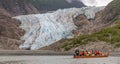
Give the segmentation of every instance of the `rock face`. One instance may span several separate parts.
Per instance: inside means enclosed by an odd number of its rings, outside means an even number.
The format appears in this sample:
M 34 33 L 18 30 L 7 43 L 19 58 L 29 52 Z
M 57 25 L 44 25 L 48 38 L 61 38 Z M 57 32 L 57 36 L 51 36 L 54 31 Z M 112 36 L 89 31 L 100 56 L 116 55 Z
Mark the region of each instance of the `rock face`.
M 35 6 L 28 2 L 30 1 L 27 0 L 0 0 L 0 7 L 4 9 L 12 15 L 14 16 L 15 15 L 21 15 L 28 14 L 39 13 L 39 11 L 34 7 Z
M 101 21 L 98 22 L 101 22 L 108 23 L 109 21 L 114 20 L 120 18 L 119 15 L 120 17 L 120 11 L 119 13 L 120 9 L 119 6 L 120 8 L 120 1 L 119 0 L 115 0 L 113 1 L 107 6 L 106 7 L 100 14 L 101 15 L 100 18 L 101 16 Z M 97 21 L 97 20 L 96 19 L 96 21 Z
M 84 34 L 88 34 L 92 32 L 93 29 L 92 29 L 94 25 L 93 26 L 93 21 L 90 21 L 86 16 L 82 14 L 83 15 L 79 15 L 75 18 L 74 19 L 74 23 L 77 27 L 76 30 L 73 31 L 73 32 L 76 37 Z
M 24 31 L 23 30 L 19 28 L 20 22 L 16 21 L 18 20 L 12 19 L 12 18 L 9 13 L 7 13 L 4 9 L 0 9 L 0 49 L 5 49 L 10 50 L 19 49 L 19 45 L 23 42 L 20 40 L 20 37 L 24 35 Z
M 88 34 L 98 30 L 94 30 L 100 28 L 101 30 L 101 26 L 103 29 L 105 25 L 108 25 L 112 22 L 108 22 L 119 18 L 120 18 L 119 14 L 120 8 L 120 2 L 119 0 L 115 0 L 111 3 L 102 11 L 101 11 L 103 8 L 90 7 L 78 9 L 74 8 L 61 10 L 61 9 L 57 11 L 52 13 L 42 14 L 33 15 L 21 16 L 15 17 L 15 18 L 20 20 L 22 24 L 21 23 L 21 27 L 22 29 L 19 28 L 20 22 L 10 17 L 12 16 L 10 15 L 14 16 L 18 15 L 33 14 L 41 12 L 44 12 L 56 10 L 60 8 L 61 8 L 80 7 L 85 6 L 84 4 L 79 1 L 75 0 L 71 0 L 71 2 L 67 2 L 66 0 L 0 0 L 0 8 L 4 8 L 1 10 L 0 11 L 0 49 L 19 49 L 18 45 L 23 44 L 19 47 L 24 48 L 30 48 L 31 50 L 38 49 L 41 47 L 52 44 L 53 43 L 57 41 L 62 39 L 80 36 L 82 34 Z M 65 42 L 63 41 L 61 41 L 57 44 L 56 42 L 54 46 L 57 45 L 57 47 L 53 47 L 51 46 L 53 50 L 53 48 L 60 49 L 60 46 Z M 26 32 L 26 33 L 22 39 L 26 41 L 22 44 L 22 42 L 20 39 L 21 35 L 22 37 L 24 33 L 23 28 Z M 9 12 L 10 14 L 6 13 Z M 101 12 L 98 12 L 99 10 Z M 48 49 L 50 49 L 49 46 Z M 97 11 L 98 13 L 96 14 Z M 49 1 L 49 5 L 48 3 Z M 54 1 L 54 5 L 53 3 Z M 62 42 L 62 44 L 60 43 Z
M 31 0 L 32 4 L 39 10 L 41 11 L 39 12 L 50 11 L 54 11 L 55 10 L 68 8 L 75 7 L 79 7 L 80 8 L 86 6 L 80 1 L 74 0 L 71 2 L 66 1 L 68 0 L 35 0 L 33 1 Z
M 96 17 L 94 21 L 95 27 L 94 28 L 94 32 L 95 32 L 107 26 L 109 26 L 113 24 L 115 20 L 120 19 L 120 11 L 119 13 L 120 9 L 119 7 L 120 7 L 119 3 L 120 5 L 120 1 L 119 0 L 115 0 L 113 1 L 106 6 L 105 9 L 96 14 Z
M 70 3 L 65 0 L 0 0 L 0 49 L 19 49 L 19 47 L 18 46 L 23 42 L 25 41 L 21 41 L 20 37 L 21 38 L 25 32 L 23 30 L 19 28 L 20 22 L 10 17 L 18 15 L 35 14 L 38 14 L 36 13 L 51 11 L 56 10 L 60 8 L 64 8 L 77 7 L 81 7 L 85 6 L 82 2 L 74 1 L 71 3 Z
M 85 26 L 84 25 L 88 28 L 86 30 L 84 29 L 83 33 L 85 34 L 89 34 L 91 32 L 91 33 L 101 30 L 103 28 L 108 27 L 116 23 L 113 21 L 115 21 L 120 19 L 120 11 L 119 13 L 120 9 L 119 6 L 120 8 L 120 0 L 115 0 L 113 1 L 104 8 L 106 9 L 99 11 L 101 12 L 96 13 L 96 15 L 94 19 L 85 19 L 87 18 L 83 15 L 78 15 L 80 16 L 76 17 L 75 21 L 76 19 L 75 25 L 79 27 L 81 26 Z M 69 42 L 71 42 L 71 40 L 61 40 L 49 46 L 47 46 L 40 49 L 46 50 L 51 49 L 49 50 L 62 51 L 62 46 L 65 45 L 65 42 L 68 42 L 68 45 L 67 43 L 66 46 L 69 45 Z M 94 49 L 95 48 L 94 45 L 99 45 L 100 43 L 99 41 L 98 44 L 95 44 L 89 45 L 91 43 L 86 44 L 88 45 L 83 46 L 83 47 L 87 48 L 85 47 L 91 47 L 91 45 Z M 110 46 L 109 50 L 110 49 L 114 46 L 112 46 L 107 44 L 104 45 L 106 46 L 100 47 L 99 48 L 103 49 L 101 48 L 106 48 Z M 79 35 L 78 33 L 82 33 L 78 31 L 76 33 Z M 77 47 L 81 47 L 83 45 L 79 46 Z M 92 20 L 92 24 L 90 23 Z M 88 30 L 90 29 L 91 31 Z M 90 24 L 91 26 L 89 26 Z M 83 21 L 85 22 L 82 22 Z M 91 28 L 92 27 L 92 30 Z M 87 32 L 89 33 L 86 33 Z
M 69 3 L 65 0 L 0 0 L 0 7 L 1 7 L 6 10 L 8 11 L 6 12 L 8 12 L 12 15 L 14 16 L 19 15 L 34 14 L 41 12 L 53 11 L 54 10 L 66 8 L 75 7 L 81 7 L 85 6 L 82 2 L 78 1 L 80 2 L 75 1 L 71 3 Z
M 23 38 L 23 40 L 25 40 L 24 44 L 21 45 L 20 48 L 30 48 L 32 50 L 38 49 L 44 46 L 49 45 L 59 40 L 68 38 L 72 38 L 77 35 L 84 34 L 85 33 L 89 33 L 86 31 L 90 31 L 91 25 L 92 27 L 92 22 L 89 21 L 89 19 L 94 19 L 95 15 L 95 13 L 105 8 L 103 7 L 86 7 L 84 8 L 74 8 L 58 10 L 52 13 L 41 14 L 31 15 L 25 15 L 14 17 L 15 18 L 21 21 L 22 25 L 21 23 L 21 28 L 25 30 L 26 32 L 26 33 Z M 80 18 L 78 18 L 78 15 L 80 15 Z M 76 35 L 74 35 L 75 33 Z M 77 33 L 78 31 L 78 34 Z

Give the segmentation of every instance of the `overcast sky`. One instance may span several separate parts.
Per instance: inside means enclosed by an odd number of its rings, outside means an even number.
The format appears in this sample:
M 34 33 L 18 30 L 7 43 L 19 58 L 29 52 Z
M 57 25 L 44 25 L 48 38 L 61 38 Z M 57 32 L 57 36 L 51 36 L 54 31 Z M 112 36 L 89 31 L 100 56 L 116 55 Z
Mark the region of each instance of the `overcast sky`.
M 79 0 L 82 1 L 85 5 L 90 6 L 105 6 L 110 2 L 113 0 Z

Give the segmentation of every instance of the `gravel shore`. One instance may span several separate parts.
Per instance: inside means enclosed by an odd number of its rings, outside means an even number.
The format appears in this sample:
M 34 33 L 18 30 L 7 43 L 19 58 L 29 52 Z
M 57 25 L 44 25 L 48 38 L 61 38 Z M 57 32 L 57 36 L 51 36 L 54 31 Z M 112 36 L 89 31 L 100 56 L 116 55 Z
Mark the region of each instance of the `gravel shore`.
M 86 58 L 82 59 L 75 59 L 71 56 L 0 56 L 0 64 L 120 64 L 120 57 L 115 57 L 101 58 L 88 58 L 84 59 Z

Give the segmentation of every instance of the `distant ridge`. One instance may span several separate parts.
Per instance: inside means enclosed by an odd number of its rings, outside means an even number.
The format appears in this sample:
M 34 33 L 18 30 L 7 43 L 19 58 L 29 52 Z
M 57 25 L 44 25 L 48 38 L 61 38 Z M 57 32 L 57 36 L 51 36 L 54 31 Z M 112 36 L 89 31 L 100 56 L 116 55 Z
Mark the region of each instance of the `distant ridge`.
M 85 6 L 82 2 L 78 1 L 74 1 L 71 3 L 70 3 L 65 0 L 0 0 L 0 7 L 5 9 L 6 10 L 11 14 L 17 16 L 15 15 L 20 15 L 33 14 L 41 12 L 53 11 L 54 10 L 67 8 L 76 7 L 80 7 L 78 8 Z

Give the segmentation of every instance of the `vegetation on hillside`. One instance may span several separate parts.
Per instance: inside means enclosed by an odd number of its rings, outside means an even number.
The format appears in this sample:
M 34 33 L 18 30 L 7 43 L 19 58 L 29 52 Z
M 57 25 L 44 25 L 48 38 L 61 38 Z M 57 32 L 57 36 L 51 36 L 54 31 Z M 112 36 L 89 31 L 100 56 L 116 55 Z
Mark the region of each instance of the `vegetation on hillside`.
M 90 42 L 97 42 L 102 41 L 112 44 L 116 45 L 114 46 L 116 47 L 120 47 L 120 23 L 117 24 L 117 25 L 107 28 L 101 30 L 101 31 L 88 35 L 82 35 L 77 38 L 72 39 L 68 40 L 66 40 L 64 45 L 61 47 L 64 48 L 66 51 L 69 50 L 74 47 L 81 46 L 79 45 L 84 45 Z
M 112 5 L 111 9 L 114 9 L 112 10 L 117 11 L 115 12 L 118 16 L 117 12 L 118 14 L 120 10 L 120 0 L 116 0 L 116 1 L 111 2 L 111 7 Z
M 95 43 L 103 41 L 108 43 L 116 45 L 113 47 L 120 47 L 120 23 L 118 19 L 120 19 L 120 0 L 115 0 L 108 5 L 106 7 L 103 11 L 101 15 L 102 19 L 101 18 L 102 21 L 100 22 L 105 23 L 103 22 L 108 23 L 110 22 L 108 21 L 113 22 L 119 22 L 115 24 L 117 25 L 111 27 L 105 28 L 98 32 L 88 35 L 82 35 L 77 38 L 69 39 L 71 40 L 66 40 L 64 45 L 62 47 L 65 51 L 66 49 L 66 51 L 71 49 L 72 48 L 77 47 L 81 45 L 84 45 L 90 42 L 97 42 Z

